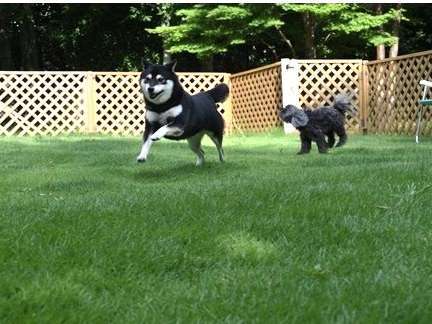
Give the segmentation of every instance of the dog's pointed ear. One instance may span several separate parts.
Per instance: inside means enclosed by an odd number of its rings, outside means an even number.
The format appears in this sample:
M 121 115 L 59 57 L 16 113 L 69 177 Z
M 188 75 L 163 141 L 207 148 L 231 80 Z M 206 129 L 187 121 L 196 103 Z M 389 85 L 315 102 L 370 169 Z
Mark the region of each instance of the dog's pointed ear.
M 295 128 L 302 127 L 306 126 L 309 120 L 309 119 L 306 113 L 301 109 L 295 109 L 292 116 L 291 123 Z
M 165 64 L 165 67 L 170 70 L 174 73 L 175 71 L 175 69 L 177 62 L 178 61 L 174 60 L 169 63 Z
M 142 69 L 145 70 L 152 64 L 150 63 L 143 57 L 141 60 Z

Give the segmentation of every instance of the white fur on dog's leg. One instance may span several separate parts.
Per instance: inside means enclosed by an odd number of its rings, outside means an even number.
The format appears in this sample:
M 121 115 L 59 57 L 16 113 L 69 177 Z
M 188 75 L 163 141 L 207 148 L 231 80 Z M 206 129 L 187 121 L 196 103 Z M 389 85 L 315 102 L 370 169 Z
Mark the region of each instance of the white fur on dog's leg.
M 220 162 L 224 162 L 224 154 L 223 149 L 217 138 L 215 137 L 213 133 L 209 132 L 207 134 L 213 142 L 215 145 L 217 149 L 219 157 Z
M 166 125 L 158 129 L 150 138 L 152 141 L 156 141 L 167 135 L 170 136 L 180 136 L 183 132 L 183 130 L 181 128 L 177 127 L 173 127 Z
M 145 162 L 147 159 L 148 154 L 150 150 L 150 148 L 152 144 L 152 140 L 149 138 L 147 138 L 146 142 L 143 143 L 141 151 L 137 158 L 137 162 Z
M 198 156 L 195 164 L 198 168 L 199 167 L 203 165 L 205 160 L 203 156 Z
M 204 134 L 204 132 L 201 132 L 187 139 L 189 146 L 193 152 L 197 155 L 197 159 L 195 165 L 197 166 L 201 166 L 203 165 L 205 160 L 204 155 L 204 153 L 201 148 L 201 141 Z
M 162 137 L 166 135 L 167 131 L 169 126 L 167 125 L 160 127 L 155 133 L 150 136 L 150 138 L 152 141 L 156 141 L 161 139 Z

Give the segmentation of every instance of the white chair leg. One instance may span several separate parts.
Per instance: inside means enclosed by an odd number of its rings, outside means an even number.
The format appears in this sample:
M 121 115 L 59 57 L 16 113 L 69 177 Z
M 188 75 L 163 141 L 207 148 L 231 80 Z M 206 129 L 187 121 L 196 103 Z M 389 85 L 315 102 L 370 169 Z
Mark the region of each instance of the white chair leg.
M 416 132 L 416 142 L 418 145 L 419 141 L 419 138 L 421 123 L 423 107 L 421 105 L 419 112 L 417 123 Z

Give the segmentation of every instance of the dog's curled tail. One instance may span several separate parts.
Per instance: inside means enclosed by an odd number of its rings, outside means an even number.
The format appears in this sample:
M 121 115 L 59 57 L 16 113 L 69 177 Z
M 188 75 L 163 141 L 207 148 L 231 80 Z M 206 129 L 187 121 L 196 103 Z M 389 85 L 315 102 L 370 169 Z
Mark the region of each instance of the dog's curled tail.
M 211 96 L 215 103 L 219 102 L 223 102 L 228 96 L 229 92 L 229 88 L 226 84 L 222 83 L 215 86 L 215 87 L 205 92 L 207 94 Z
M 335 96 L 334 103 L 334 108 L 336 109 L 343 114 L 344 114 L 347 112 L 351 112 L 352 110 L 351 102 L 351 98 L 348 94 L 342 93 L 344 94 L 339 94 Z

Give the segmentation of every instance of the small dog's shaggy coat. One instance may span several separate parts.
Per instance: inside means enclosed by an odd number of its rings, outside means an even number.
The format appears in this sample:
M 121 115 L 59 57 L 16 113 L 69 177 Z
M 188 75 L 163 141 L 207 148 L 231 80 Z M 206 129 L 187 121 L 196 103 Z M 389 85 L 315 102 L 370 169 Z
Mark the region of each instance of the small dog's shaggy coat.
M 291 123 L 296 129 L 300 131 L 301 148 L 298 154 L 302 154 L 309 153 L 311 149 L 311 142 L 315 140 L 319 153 L 327 153 L 328 149 L 334 146 L 335 142 L 335 133 L 340 138 L 335 147 L 339 147 L 345 144 L 347 140 L 347 136 L 344 125 L 345 123 L 345 113 L 351 110 L 351 101 L 347 94 L 340 94 L 335 97 L 333 106 L 325 106 L 314 110 L 308 109 L 303 110 L 289 104 L 280 111 L 279 116 L 284 122 Z M 325 140 L 327 135 L 328 142 Z

